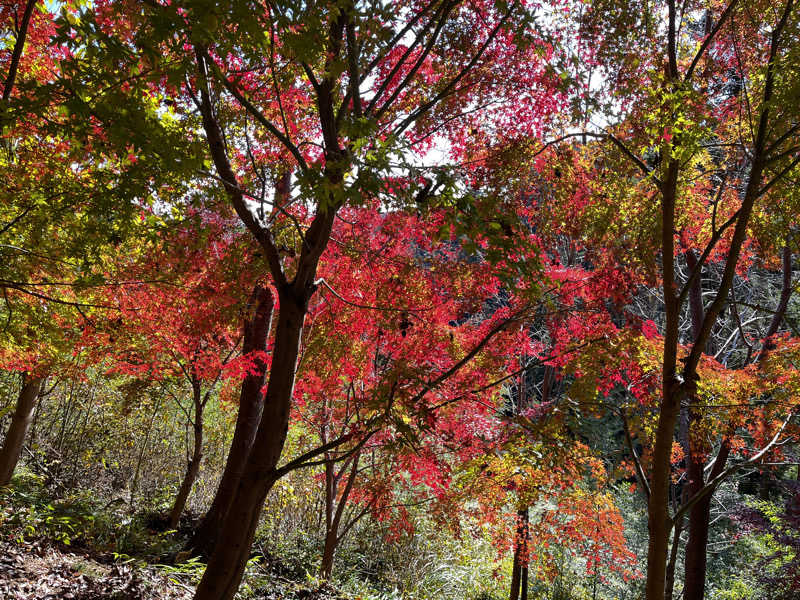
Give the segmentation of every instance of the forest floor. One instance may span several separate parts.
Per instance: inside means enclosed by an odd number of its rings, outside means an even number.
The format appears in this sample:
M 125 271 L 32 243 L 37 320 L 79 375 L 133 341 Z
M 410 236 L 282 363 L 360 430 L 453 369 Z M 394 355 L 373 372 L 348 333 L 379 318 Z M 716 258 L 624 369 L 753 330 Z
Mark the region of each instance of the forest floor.
M 92 556 L 90 552 L 69 551 L 57 543 L 45 540 L 19 542 L 2 536 L 0 540 L 0 599 L 9 600 L 191 600 L 195 588 L 188 573 L 177 574 L 180 565 L 145 565 L 133 563 L 115 563 L 112 556 Z M 269 569 L 258 568 L 256 576 L 250 578 L 241 597 L 250 600 L 348 600 L 333 588 L 325 585 L 310 588 L 306 583 L 269 573 Z
M 192 598 L 193 589 L 159 572 L 153 567 L 142 568 L 129 565 L 102 562 L 86 554 L 65 551 L 57 546 L 43 541 L 21 543 L 3 538 L 0 542 L 0 598 L 12 600 L 186 600 Z
M 200 515 L 185 514 L 177 530 L 168 530 L 166 516 L 156 512 L 129 514 L 121 503 L 101 501 L 87 495 L 59 498 L 48 490 L 37 477 L 16 478 L 16 487 L 0 489 L 0 600 L 191 600 L 205 566 L 203 562 L 183 551 Z M 348 600 L 332 587 L 308 577 L 306 570 L 287 565 L 263 549 L 250 561 L 237 600 Z

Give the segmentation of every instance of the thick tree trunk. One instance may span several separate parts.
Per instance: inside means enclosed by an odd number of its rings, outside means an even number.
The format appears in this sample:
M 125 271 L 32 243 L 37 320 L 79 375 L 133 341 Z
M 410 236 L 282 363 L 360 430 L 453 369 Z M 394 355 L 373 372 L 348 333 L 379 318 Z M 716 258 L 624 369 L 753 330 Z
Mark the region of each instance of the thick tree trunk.
M 203 438 L 203 414 L 204 404 L 202 400 L 200 382 L 196 380 L 192 381 L 193 392 L 193 399 L 195 416 L 193 426 L 194 439 L 192 456 L 190 460 L 183 480 L 180 487 L 169 516 L 169 528 L 173 530 L 177 527 L 193 485 L 198 476 L 202 458 Z
M 44 379 L 40 377 L 29 377 L 25 373 L 21 390 L 19 394 L 16 407 L 0 453 L 0 487 L 9 484 L 14 471 L 19 460 L 26 436 L 34 410 Z
M 219 539 L 195 595 L 195 600 L 232 600 L 242 579 L 263 504 L 269 491 L 277 479 L 277 467 L 287 434 L 292 393 L 301 332 L 307 305 L 307 297 L 300 305 L 290 292 L 281 294 L 272 363 L 262 417 L 251 451 L 242 470 L 240 479 L 220 533 Z
M 246 377 L 241 384 L 240 402 L 235 429 L 223 474 L 211 505 L 198 528 L 192 541 L 193 549 L 206 556 L 211 556 L 223 525 L 225 517 L 231 505 L 259 426 L 263 408 L 263 389 L 266 373 L 266 366 L 262 361 L 257 361 L 257 370 Z M 251 305 L 255 306 L 254 314 L 245 318 L 243 326 L 243 354 L 266 351 L 274 304 L 273 297 L 269 289 L 257 286 L 251 298 Z
M 710 518 L 711 494 L 706 494 L 706 496 L 691 508 L 689 515 L 689 538 L 686 545 L 685 560 L 684 590 L 683 595 L 684 600 L 702 600 L 704 595 L 707 559 L 707 548 Z
M 320 575 L 322 579 L 329 580 L 332 574 L 334 558 L 338 542 L 336 533 L 331 529 L 326 532 L 324 547 L 320 568 Z
M 200 110 L 211 156 L 235 210 L 264 251 L 278 292 L 280 305 L 269 377 L 261 421 L 221 530 L 218 542 L 195 594 L 195 600 L 232 600 L 242 579 L 263 504 L 269 491 L 279 476 L 277 468 L 286 438 L 301 334 L 310 299 L 316 288 L 315 279 L 320 258 L 328 243 L 336 214 L 341 202 L 333 192 L 329 193 L 327 206 L 318 205 L 317 213 L 306 230 L 299 255 L 294 263 L 294 278 L 288 280 L 270 232 L 255 219 L 245 200 L 227 156 L 222 133 L 213 111 L 208 87 L 207 56 L 203 47 L 195 47 L 200 83 Z M 347 168 L 347 155 L 339 144 L 333 99 L 334 81 L 326 75 L 317 88 L 317 103 L 325 148 L 325 184 L 339 189 Z M 335 20 L 330 36 L 336 51 L 328 56 L 331 63 L 338 54 L 345 18 Z

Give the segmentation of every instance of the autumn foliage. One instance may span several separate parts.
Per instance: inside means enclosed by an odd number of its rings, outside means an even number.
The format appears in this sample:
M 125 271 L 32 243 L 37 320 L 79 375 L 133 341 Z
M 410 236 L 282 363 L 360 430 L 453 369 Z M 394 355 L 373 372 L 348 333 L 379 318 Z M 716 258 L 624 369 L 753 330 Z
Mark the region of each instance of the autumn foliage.
M 318 538 L 318 577 L 334 581 L 343 547 L 365 536 L 395 548 L 434 527 L 443 539 L 490 543 L 496 581 L 509 580 L 510 600 L 563 580 L 575 564 L 596 595 L 622 589 L 650 600 L 703 600 L 713 578 L 708 550 L 719 519 L 755 538 L 796 544 L 787 473 L 797 464 L 800 339 L 795 298 L 800 150 L 800 11 L 793 0 L 640 3 L 632 0 L 326 2 L 166 0 L 41 3 L 2 1 L 0 197 L 0 365 L 10 400 L 4 406 L 0 485 L 10 484 L 20 458 L 31 470 L 61 459 L 75 387 L 106 390 L 87 403 L 87 416 L 124 397 L 118 420 L 142 419 L 125 486 L 132 506 L 160 420 L 170 424 L 159 443 L 184 449 L 160 475 L 175 482 L 164 527 L 186 538 L 171 559 L 194 557 L 206 564 L 193 592 L 196 600 L 232 600 L 248 576 L 252 549 L 268 524 L 285 523 L 292 537 L 306 525 Z M 66 384 L 72 385 L 57 442 L 36 455 L 37 417 Z M 775 590 L 797 589 L 783 565 L 797 563 L 796 551 L 781 549 L 765 558 Z M 757 480 L 762 505 L 741 497 L 735 511 L 718 499 Z M 304 525 L 285 503 L 306 493 Z M 769 499 L 786 500 L 783 513 L 770 512 Z M 87 440 L 86 461 L 103 454 Z

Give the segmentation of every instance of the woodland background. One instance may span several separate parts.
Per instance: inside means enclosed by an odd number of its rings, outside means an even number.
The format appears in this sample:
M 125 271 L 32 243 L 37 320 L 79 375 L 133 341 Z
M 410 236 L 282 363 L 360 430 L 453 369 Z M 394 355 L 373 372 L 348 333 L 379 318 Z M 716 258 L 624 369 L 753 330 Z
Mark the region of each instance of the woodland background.
M 800 202 L 800 10 L 794 0 L 421 0 L 399 1 L 187 0 L 0 1 L 0 60 L 0 597 L 230 600 L 234 598 L 788 600 L 800 597 L 800 303 L 797 298 Z

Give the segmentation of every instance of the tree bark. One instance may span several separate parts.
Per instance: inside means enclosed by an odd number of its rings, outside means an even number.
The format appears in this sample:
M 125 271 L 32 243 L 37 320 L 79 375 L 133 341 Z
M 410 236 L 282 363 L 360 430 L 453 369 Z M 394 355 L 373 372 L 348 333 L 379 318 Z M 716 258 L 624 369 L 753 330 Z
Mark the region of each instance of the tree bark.
M 684 578 L 684 589 L 683 596 L 684 600 L 702 600 L 704 596 L 705 580 L 707 560 L 706 551 L 708 539 L 710 516 L 711 494 L 707 494 L 704 498 L 694 505 L 689 514 L 689 538 L 686 545 L 684 564 L 685 571 Z
M 683 528 L 684 519 L 682 516 L 675 525 L 673 535 L 673 539 L 667 566 L 665 590 L 665 600 L 672 600 L 674 591 L 675 571 L 680 543 L 680 538 Z
M 257 369 L 242 381 L 240 395 L 240 403 L 234 433 L 223 474 L 211 505 L 199 526 L 191 543 L 193 549 L 205 556 L 211 556 L 221 532 L 224 521 L 233 500 L 261 420 L 264 396 L 263 391 L 266 375 L 266 366 L 263 361 L 256 361 Z M 255 352 L 266 352 L 274 305 L 273 295 L 268 288 L 258 286 L 254 289 L 250 304 L 255 306 L 253 314 L 246 316 L 243 325 L 243 355 Z
M 335 555 L 338 545 L 342 538 L 340 533 L 341 520 L 356 478 L 358 474 L 359 456 L 357 452 L 353 457 L 348 476 L 341 494 L 338 493 L 339 483 L 347 465 L 343 465 L 339 473 L 335 474 L 335 464 L 332 459 L 325 463 L 326 474 L 326 496 L 325 500 L 326 534 L 320 570 L 320 574 L 323 579 L 330 579 L 332 572 Z
M 665 388 L 665 400 L 662 404 L 656 435 L 656 442 L 653 456 L 651 478 L 651 492 L 648 508 L 648 529 L 649 533 L 647 563 L 646 596 L 647 600 L 664 600 L 666 577 L 666 568 L 668 557 L 669 535 L 671 524 L 668 508 L 669 487 L 671 470 L 670 466 L 671 446 L 678 415 L 679 398 L 668 384 Z
M 773 98 L 776 61 L 780 37 L 793 7 L 793 0 L 788 0 L 781 17 L 772 32 L 761 107 L 754 138 L 749 176 L 740 207 L 736 216 L 734 229 L 717 293 L 705 312 L 699 333 L 696 337 L 679 376 L 677 371 L 678 321 L 682 301 L 675 279 L 675 212 L 680 164 L 674 157 L 665 163 L 663 181 L 661 181 L 661 243 L 662 275 L 666 320 L 662 366 L 662 396 L 652 458 L 651 493 L 648 509 L 649 536 L 645 592 L 647 600 L 663 600 L 665 593 L 667 552 L 671 522 L 668 507 L 669 488 L 671 472 L 671 450 L 681 399 L 694 395 L 697 379 L 697 369 L 713 327 L 726 303 L 733 281 L 755 202 L 762 194 L 762 175 L 766 164 L 767 144 L 771 103 Z M 676 44 L 676 2 L 670 1 L 668 7 L 668 65 L 666 83 L 668 91 L 672 91 L 682 84 L 678 70 Z
M 529 531 L 528 518 L 528 508 L 518 510 L 517 516 L 518 520 L 515 538 L 514 563 L 512 573 L 512 577 L 509 600 L 520 600 L 521 593 L 523 599 L 527 597 L 527 571 Z
M 322 579 L 329 580 L 332 574 L 334 558 L 338 540 L 335 532 L 331 529 L 326 532 L 322 558 L 320 568 L 320 575 Z
M 711 494 L 707 494 L 705 498 L 696 504 L 689 513 L 689 534 L 684 557 L 684 600 L 703 600 L 706 563 L 706 550 L 709 529 Z M 705 484 L 704 472 L 705 458 L 709 445 L 701 432 L 695 431 L 703 416 L 692 408 L 688 410 L 688 427 L 685 440 L 682 440 L 686 454 L 687 500 L 702 490 Z M 705 313 L 702 301 L 702 292 L 701 287 L 702 273 L 700 270 L 689 290 L 689 303 L 692 325 L 692 333 L 695 340 L 700 336 Z M 690 250 L 686 253 L 687 265 L 692 273 L 695 269 L 703 269 L 694 252 Z M 692 397 L 692 405 L 698 401 Z M 675 534 L 680 534 L 677 526 Z M 670 586 L 668 581 L 668 591 L 672 591 Z
M 513 564 L 509 600 L 519 600 L 519 595 L 521 583 L 521 568 L 518 556 L 519 552 L 519 548 L 517 547 L 514 552 Z
M 198 476 L 202 458 L 203 440 L 203 416 L 204 404 L 199 380 L 194 377 L 192 382 L 193 394 L 194 412 L 193 433 L 194 439 L 192 455 L 185 474 L 169 516 L 169 529 L 175 529 L 178 525 L 192 487 Z
M 684 557 L 684 600 L 702 600 L 704 593 L 706 562 L 706 548 L 708 541 L 708 536 L 710 517 L 711 494 L 708 494 L 689 511 L 689 534 Z M 701 441 L 689 439 L 690 452 L 687 457 L 688 499 L 693 497 L 705 486 L 704 472 L 705 454 L 697 447 Z M 694 423 L 700 419 L 693 413 L 690 419 Z
M 277 467 L 288 430 L 289 416 L 299 345 L 309 294 L 299 303 L 288 290 L 280 291 L 280 304 L 272 363 L 262 416 L 251 451 L 242 470 L 233 500 L 224 521 L 218 541 L 195 595 L 195 600 L 232 600 L 242 579 L 261 511 L 268 492 L 277 480 Z
M 16 407 L 0 453 L 0 486 L 4 486 L 9 484 L 20 457 L 21 453 L 37 400 L 44 382 L 44 377 L 30 377 L 24 373 L 22 386 L 18 398 Z

